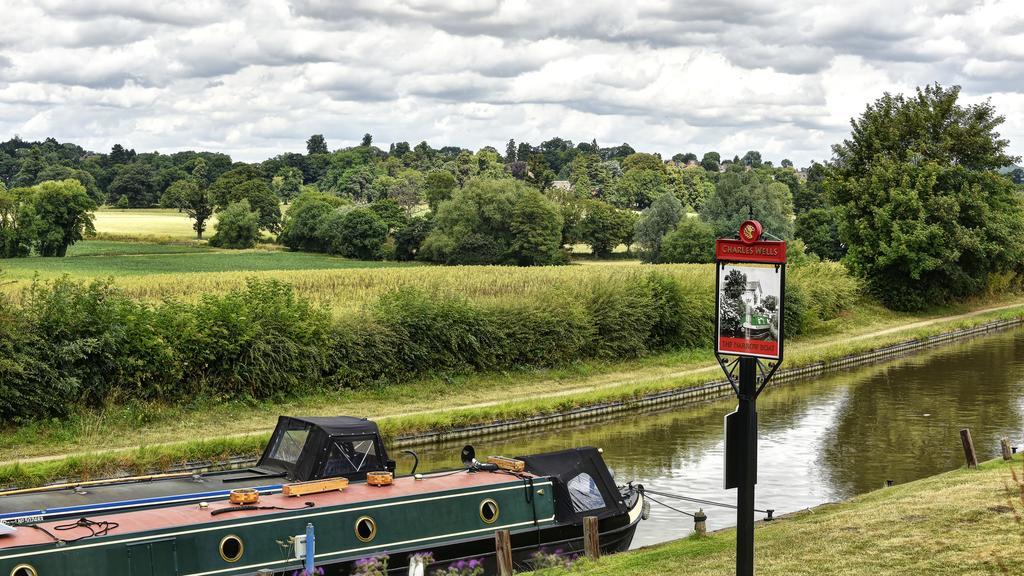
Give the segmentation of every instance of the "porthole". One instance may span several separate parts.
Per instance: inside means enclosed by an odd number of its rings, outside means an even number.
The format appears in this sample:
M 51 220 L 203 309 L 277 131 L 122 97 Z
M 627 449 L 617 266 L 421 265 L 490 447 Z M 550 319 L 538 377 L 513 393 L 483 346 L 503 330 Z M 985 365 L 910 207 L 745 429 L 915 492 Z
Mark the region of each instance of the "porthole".
M 375 538 L 377 531 L 377 526 L 375 521 L 369 516 L 362 516 L 355 522 L 355 534 L 358 539 L 363 542 L 370 542 Z
M 232 535 L 228 535 L 221 540 L 219 547 L 220 554 L 223 560 L 230 563 L 236 562 L 242 558 L 244 551 L 244 545 L 242 541 L 238 536 Z
M 11 572 L 11 576 L 38 576 L 38 572 L 33 566 L 26 564 L 22 564 L 15 566 Z
M 492 499 L 486 499 L 481 503 L 479 511 L 480 518 L 484 523 L 491 524 L 497 521 L 500 514 L 500 509 L 498 503 Z

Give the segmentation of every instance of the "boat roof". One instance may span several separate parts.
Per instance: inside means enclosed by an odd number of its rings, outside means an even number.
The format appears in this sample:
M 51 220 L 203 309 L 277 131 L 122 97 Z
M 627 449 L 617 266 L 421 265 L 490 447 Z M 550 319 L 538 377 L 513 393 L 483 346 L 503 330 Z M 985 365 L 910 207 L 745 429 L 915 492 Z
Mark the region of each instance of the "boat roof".
M 256 509 L 227 512 L 213 516 L 211 512 L 233 506 L 225 501 L 211 503 L 205 510 L 196 503 L 115 513 L 89 515 L 88 519 L 95 522 L 108 521 L 118 525 L 109 532 L 109 537 L 120 537 L 128 534 L 187 527 L 242 518 L 260 517 L 308 509 L 303 507 L 305 502 L 313 502 L 314 506 L 309 511 L 321 511 L 326 508 L 366 502 L 507 483 L 522 483 L 522 479 L 503 473 L 462 473 L 441 472 L 424 475 L 420 481 L 410 477 L 396 478 L 392 486 L 378 487 L 360 483 L 350 484 L 345 490 L 303 495 L 299 498 L 276 494 L 262 497 L 259 504 L 265 506 L 280 507 L 276 510 Z M 0 536 L 0 551 L 17 547 L 54 543 L 53 539 L 43 531 L 17 525 L 15 533 Z M 71 523 L 66 519 L 61 521 L 41 522 L 35 525 L 68 540 L 92 535 L 88 528 L 78 527 L 55 532 L 57 526 Z
M 380 433 L 376 423 L 367 419 L 347 416 L 317 417 L 305 417 L 281 416 L 278 423 L 287 420 L 306 423 L 321 429 L 330 436 L 376 434 Z

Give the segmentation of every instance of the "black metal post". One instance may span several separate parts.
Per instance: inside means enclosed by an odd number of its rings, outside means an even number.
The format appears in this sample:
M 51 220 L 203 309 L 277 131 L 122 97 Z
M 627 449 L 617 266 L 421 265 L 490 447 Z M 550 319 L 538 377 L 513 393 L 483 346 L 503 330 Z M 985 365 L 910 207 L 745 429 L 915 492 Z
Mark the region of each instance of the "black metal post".
M 749 357 L 741 357 L 739 361 L 739 396 L 738 415 L 743 428 L 743 440 L 738 443 L 742 451 L 742 456 L 737 461 L 741 463 L 737 499 L 737 536 L 736 547 L 737 557 L 736 572 L 737 576 L 754 576 L 754 508 L 757 459 L 756 454 L 757 424 L 756 402 L 757 384 L 757 359 Z

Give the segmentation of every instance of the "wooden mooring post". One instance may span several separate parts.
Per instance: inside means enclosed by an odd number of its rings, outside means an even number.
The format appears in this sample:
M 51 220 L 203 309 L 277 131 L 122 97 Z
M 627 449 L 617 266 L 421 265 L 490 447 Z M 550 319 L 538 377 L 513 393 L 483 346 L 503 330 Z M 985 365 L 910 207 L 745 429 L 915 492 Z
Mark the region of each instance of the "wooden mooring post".
M 965 428 L 960 431 L 961 438 L 965 456 L 967 466 L 970 468 L 978 468 L 978 462 L 970 431 L 969 429 Z
M 1004 461 L 1008 461 L 1012 460 L 1013 456 L 1013 452 L 1011 448 L 1010 443 L 1008 438 L 1005 437 L 1001 439 L 1001 445 L 1002 457 Z
M 499 576 L 513 576 L 512 548 L 510 534 L 508 530 L 500 530 L 495 533 L 496 557 Z
M 599 559 L 601 554 L 600 547 L 599 525 L 597 517 L 591 516 L 584 517 L 584 545 L 586 557 L 595 560 Z
M 701 536 L 706 535 L 706 523 L 707 517 L 703 509 L 699 509 L 697 513 L 694 514 L 694 529 L 695 533 Z

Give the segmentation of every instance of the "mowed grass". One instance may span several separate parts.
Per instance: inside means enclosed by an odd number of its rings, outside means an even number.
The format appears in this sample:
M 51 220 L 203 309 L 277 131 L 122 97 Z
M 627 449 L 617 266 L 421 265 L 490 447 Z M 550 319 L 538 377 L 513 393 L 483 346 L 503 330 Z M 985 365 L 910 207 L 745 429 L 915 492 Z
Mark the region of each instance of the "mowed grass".
M 936 576 L 1024 574 L 1024 555 L 1019 553 L 1024 533 L 1019 514 L 1024 513 L 1021 490 L 1014 480 L 1024 473 L 1018 456 L 1013 477 L 1010 464 L 999 461 L 988 462 L 978 470 L 964 469 L 864 495 L 843 503 L 826 505 L 757 526 L 755 541 L 756 570 L 760 576 L 901 576 L 913 574 Z M 604 558 L 597 562 L 581 561 L 571 570 L 543 570 L 545 576 L 584 574 L 591 576 L 645 576 L 666 575 L 722 576 L 735 574 L 735 531 L 729 530 L 703 537 L 694 537 Z

